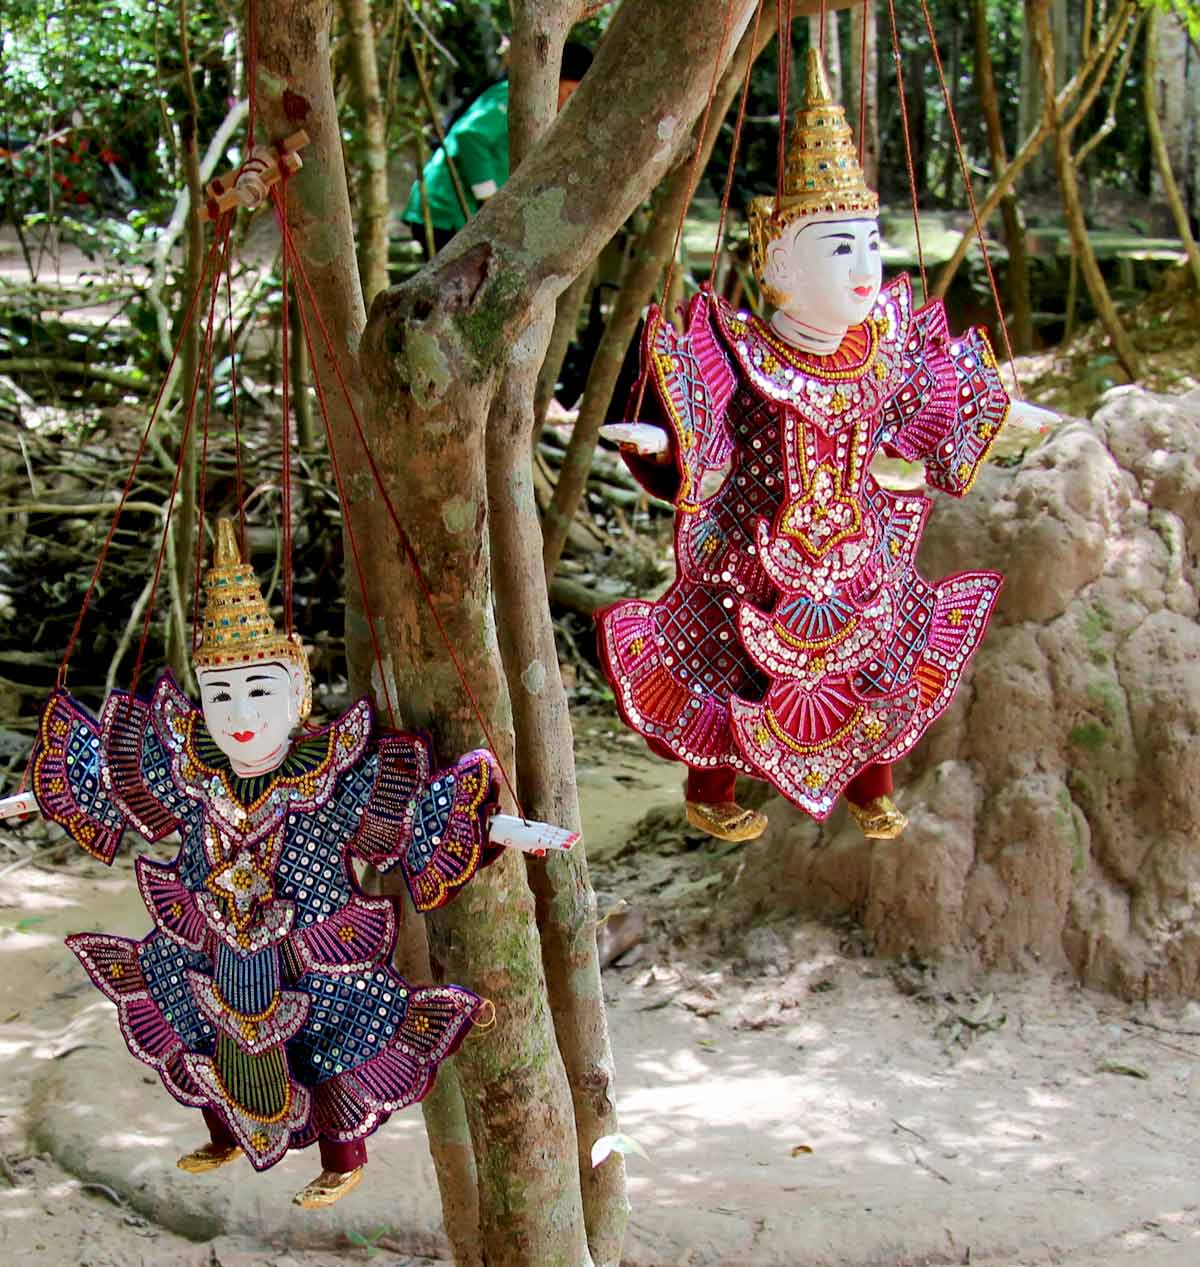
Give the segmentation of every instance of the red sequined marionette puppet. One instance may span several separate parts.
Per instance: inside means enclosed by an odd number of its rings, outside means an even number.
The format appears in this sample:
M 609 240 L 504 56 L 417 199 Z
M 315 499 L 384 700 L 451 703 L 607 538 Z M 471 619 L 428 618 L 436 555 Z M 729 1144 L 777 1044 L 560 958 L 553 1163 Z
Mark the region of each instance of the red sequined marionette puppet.
M 623 718 L 659 755 L 687 763 L 687 818 L 723 840 L 748 840 L 762 834 L 765 816 L 737 805 L 734 788 L 738 773 L 766 781 L 809 815 L 824 820 L 842 794 L 867 837 L 895 838 L 907 821 L 892 799 L 891 769 L 946 709 L 984 632 L 1003 579 L 993 571 L 965 571 L 930 584 L 914 562 L 931 502 L 926 496 L 881 488 L 870 469 L 879 452 L 923 463 L 927 485 L 957 497 L 969 492 L 1002 424 L 1017 410 L 1046 414 L 1009 400 L 983 330 L 952 337 L 940 301 L 915 309 L 906 275 L 882 285 L 877 195 L 866 187 L 844 110 L 833 103 L 818 52 L 810 49 L 804 105 L 795 118 L 781 196 L 752 199 L 750 217 L 755 272 L 775 312 L 770 322 L 731 308 L 706 287 L 690 302 L 682 335 L 652 309 L 643 343 L 644 419 L 603 428 L 646 489 L 675 503 L 676 580 L 660 599 L 619 601 L 597 617 L 602 657 Z

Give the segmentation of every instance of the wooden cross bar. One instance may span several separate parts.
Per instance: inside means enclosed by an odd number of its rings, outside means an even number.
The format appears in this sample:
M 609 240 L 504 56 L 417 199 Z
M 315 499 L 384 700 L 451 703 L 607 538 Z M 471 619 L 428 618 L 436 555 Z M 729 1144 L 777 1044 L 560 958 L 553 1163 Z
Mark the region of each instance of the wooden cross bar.
M 264 201 L 270 188 L 282 178 L 283 172 L 294 173 L 303 166 L 299 151 L 310 142 L 305 130 L 298 130 L 276 146 L 259 146 L 240 168 L 212 180 L 205 188 L 205 201 L 198 211 L 201 221 L 211 220 L 238 206 L 254 209 Z

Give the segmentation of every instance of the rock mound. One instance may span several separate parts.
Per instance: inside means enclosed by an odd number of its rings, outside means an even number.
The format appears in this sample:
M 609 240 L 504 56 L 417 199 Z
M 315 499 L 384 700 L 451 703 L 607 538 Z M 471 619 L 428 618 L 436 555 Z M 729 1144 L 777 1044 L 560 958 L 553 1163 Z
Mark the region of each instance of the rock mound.
M 930 578 L 973 567 L 996 568 L 1008 577 L 997 614 L 965 687 L 949 713 L 896 773 L 910 827 L 899 842 L 864 843 L 842 809 L 821 828 L 777 798 L 771 801 L 769 832 L 742 858 L 733 880 L 730 911 L 740 923 L 762 911 L 851 916 L 862 923 L 880 954 L 967 953 L 980 967 L 1072 969 L 1082 983 L 1130 997 L 1196 993 L 1200 988 L 1200 670 L 1200 391 L 1170 398 L 1123 386 L 1107 394 L 1091 423 L 1066 423 L 1016 467 L 989 466 L 967 500 L 939 499 L 922 548 L 921 568 Z

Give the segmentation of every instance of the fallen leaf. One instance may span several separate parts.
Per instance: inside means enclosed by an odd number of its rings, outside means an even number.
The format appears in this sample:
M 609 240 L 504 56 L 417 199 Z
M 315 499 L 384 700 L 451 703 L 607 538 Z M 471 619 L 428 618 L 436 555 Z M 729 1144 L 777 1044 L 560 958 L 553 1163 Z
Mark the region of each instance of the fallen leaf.
M 631 1136 L 619 1132 L 598 1138 L 591 1147 L 591 1160 L 593 1168 L 597 1167 L 613 1153 L 628 1155 L 635 1153 L 649 1161 L 648 1155 L 643 1147 Z
M 806 1155 L 811 1155 L 814 1151 L 812 1147 L 805 1144 L 798 1144 L 790 1149 L 790 1156 L 795 1157 Z
M 1098 1072 L 1126 1076 L 1148 1081 L 1150 1076 L 1148 1071 L 1140 1067 L 1112 1061 L 1104 1061 L 1098 1067 Z

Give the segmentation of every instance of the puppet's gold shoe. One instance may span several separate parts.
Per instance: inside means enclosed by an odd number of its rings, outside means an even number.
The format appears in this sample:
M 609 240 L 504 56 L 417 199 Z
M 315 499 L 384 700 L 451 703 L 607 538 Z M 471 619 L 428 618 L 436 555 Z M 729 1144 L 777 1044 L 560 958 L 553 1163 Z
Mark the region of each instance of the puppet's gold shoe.
M 220 1145 L 211 1142 L 179 1158 L 176 1164 L 178 1168 L 192 1174 L 204 1173 L 217 1169 L 234 1161 L 241 1155 L 242 1149 L 237 1145 Z
M 294 1196 L 293 1203 L 304 1208 L 321 1208 L 334 1204 L 353 1189 L 361 1180 L 364 1167 L 360 1166 L 346 1173 L 324 1170 L 303 1189 Z
M 907 818 L 894 803 L 889 796 L 884 795 L 875 798 L 862 805 L 847 801 L 850 811 L 864 836 L 870 839 L 894 839 L 902 833 L 908 822 Z
M 693 826 L 719 839 L 736 842 L 754 839 L 762 834 L 768 823 L 766 816 L 759 811 L 741 808 L 736 802 L 704 803 L 687 801 L 686 806 L 687 821 Z

